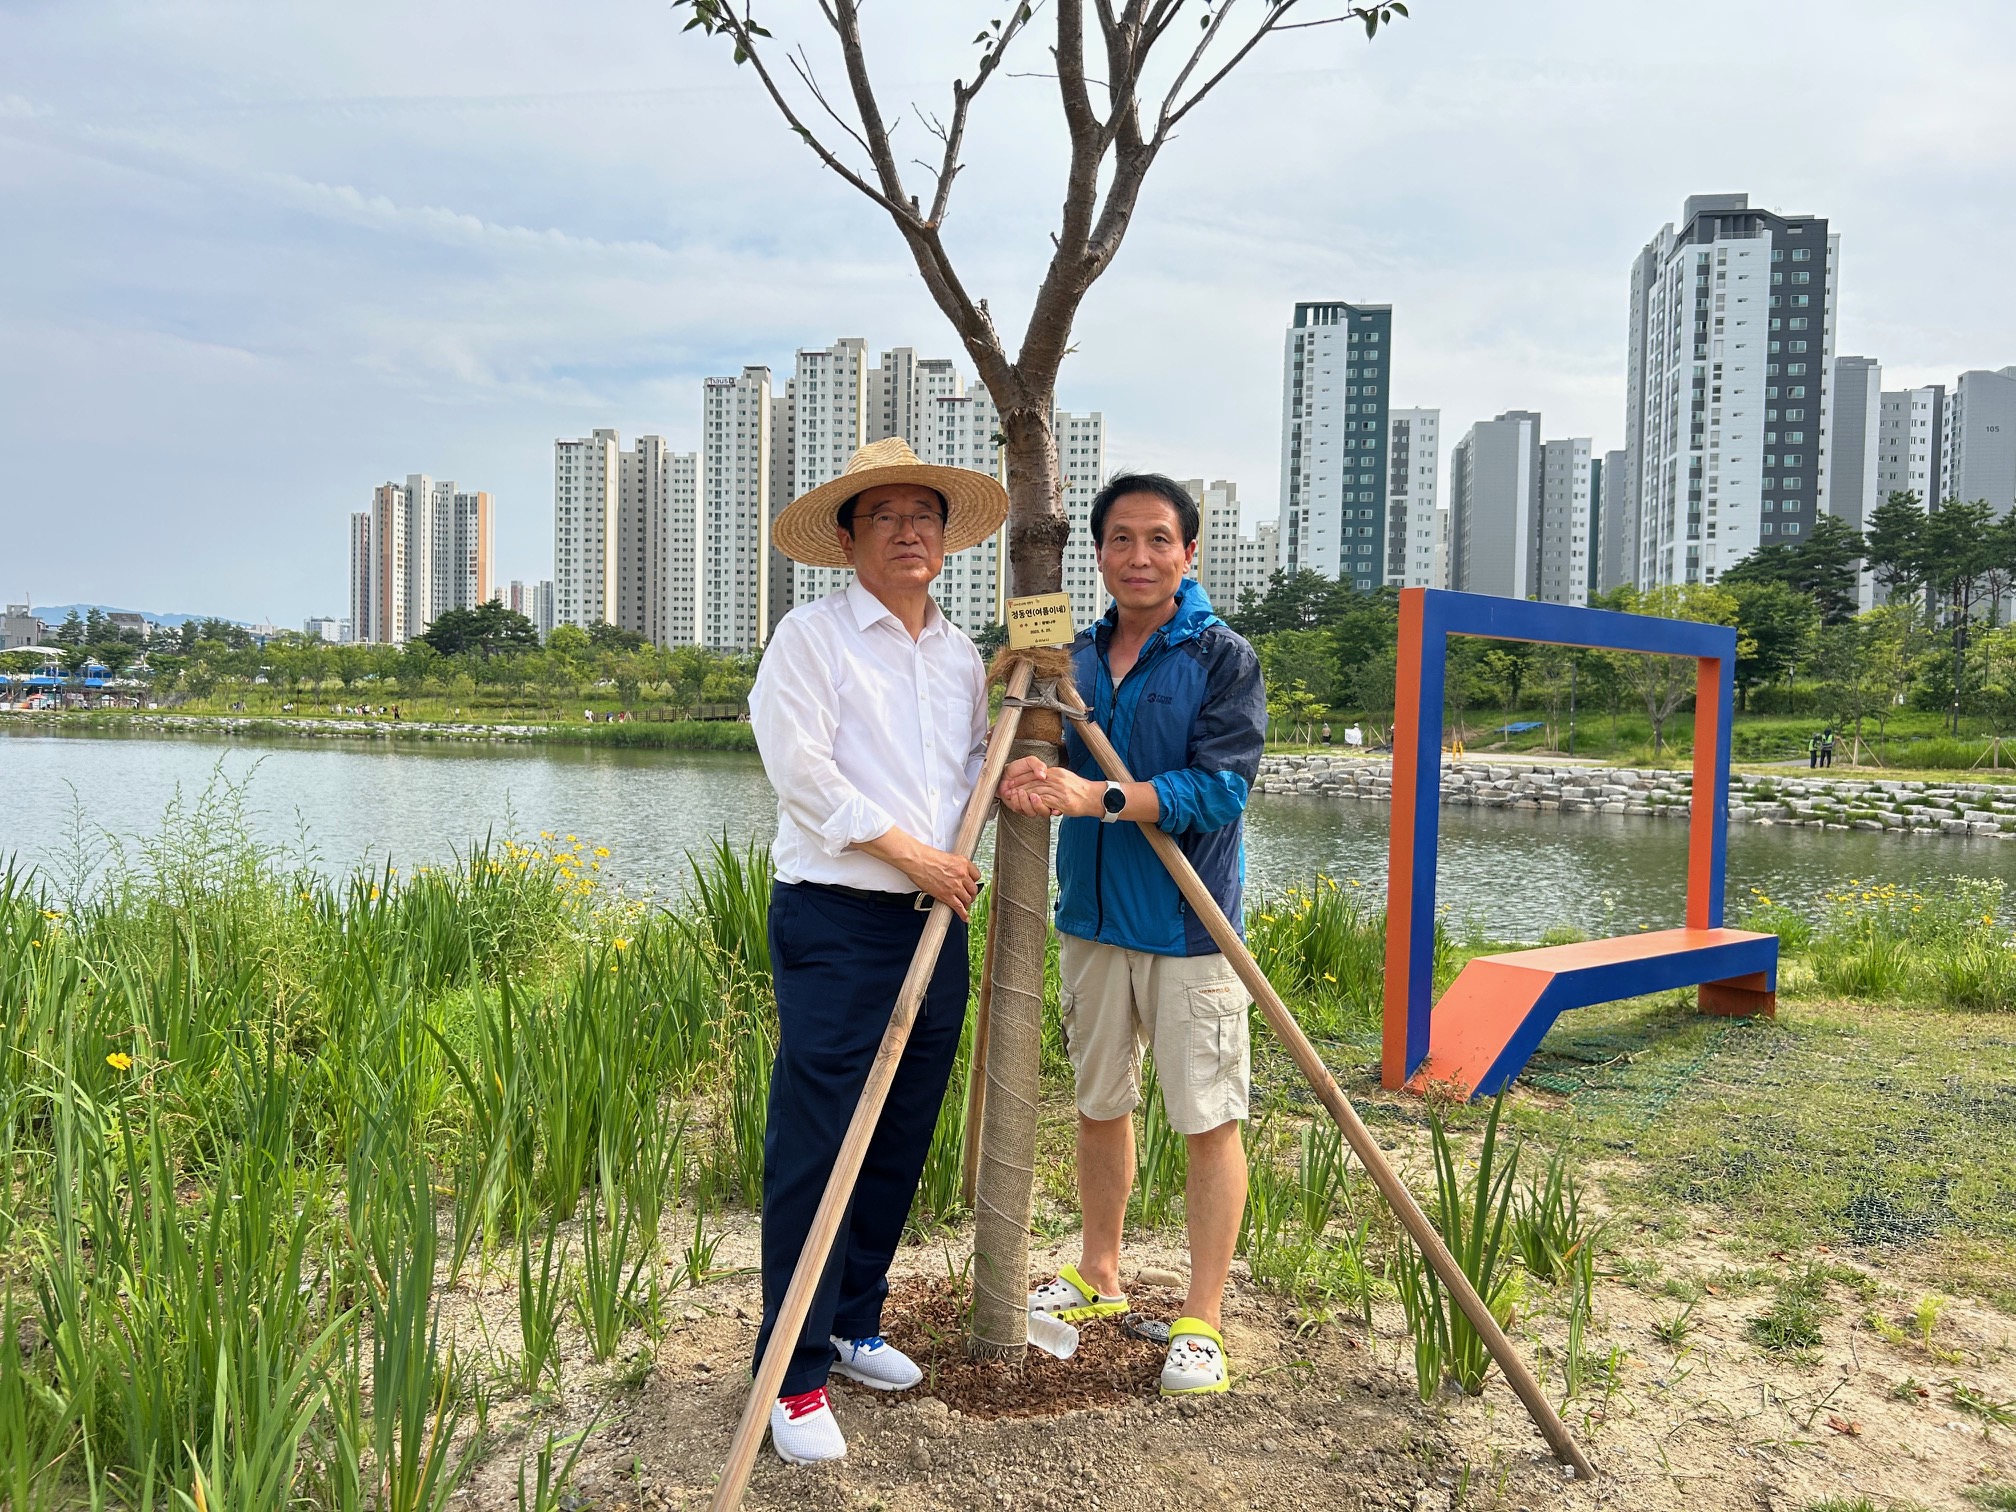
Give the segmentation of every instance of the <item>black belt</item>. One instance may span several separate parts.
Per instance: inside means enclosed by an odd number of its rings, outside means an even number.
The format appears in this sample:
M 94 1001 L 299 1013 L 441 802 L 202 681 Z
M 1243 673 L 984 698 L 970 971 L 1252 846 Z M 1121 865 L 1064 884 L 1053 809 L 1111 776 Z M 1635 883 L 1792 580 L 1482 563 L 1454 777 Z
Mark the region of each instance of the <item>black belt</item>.
M 930 895 L 921 891 L 906 893 L 867 889 L 844 885 L 803 881 L 792 885 L 837 895 L 876 906 L 909 911 L 928 912 L 935 901 Z

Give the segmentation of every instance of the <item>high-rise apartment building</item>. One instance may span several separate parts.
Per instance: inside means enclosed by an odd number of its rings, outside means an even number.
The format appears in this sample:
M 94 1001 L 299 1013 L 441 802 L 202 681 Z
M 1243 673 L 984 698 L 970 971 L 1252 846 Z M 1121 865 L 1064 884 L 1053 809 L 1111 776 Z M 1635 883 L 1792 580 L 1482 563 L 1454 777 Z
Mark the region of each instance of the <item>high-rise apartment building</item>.
M 1436 576 L 1435 552 L 1438 527 L 1439 410 L 1414 408 L 1389 410 L 1387 493 L 1387 550 L 1385 582 L 1404 587 L 1441 587 Z
M 557 622 L 584 628 L 615 621 L 617 608 L 618 509 L 620 444 L 615 430 L 596 429 L 588 438 L 555 441 L 554 562 Z
M 943 363 L 950 380 L 935 382 L 921 415 L 921 434 L 902 433 L 922 460 L 1001 476 L 1002 466 L 998 412 L 983 384 L 962 392 L 957 373 Z M 1005 544 L 1005 527 L 990 540 L 949 556 L 931 592 L 944 614 L 972 636 L 1001 621 L 1004 583 L 1001 567 Z M 885 368 L 893 354 L 884 354 Z
M 1385 506 L 1392 327 L 1390 306 L 1331 302 L 1299 302 L 1285 339 L 1280 500 L 1283 565 L 1288 573 L 1309 569 L 1369 591 L 1385 581 L 1390 557 Z
M 1592 549 L 1593 574 L 1592 592 L 1605 593 L 1635 581 L 1637 515 L 1625 449 L 1608 450 L 1601 460 L 1598 496 L 1591 510 L 1596 541 Z
M 1235 605 L 1240 529 L 1240 512 L 1236 483 L 1226 480 L 1209 481 L 1200 478 L 1184 480 L 1182 485 L 1196 503 L 1199 511 L 1198 548 L 1192 571 L 1214 607 L 1224 612 Z
M 770 446 L 768 513 L 771 523 L 794 496 L 792 490 L 795 477 L 795 379 L 787 377 L 781 392 L 772 387 L 769 430 Z M 768 576 L 765 639 L 796 603 L 796 565 L 773 544 L 768 553 Z
M 1592 508 L 1598 486 L 1599 466 L 1594 459 L 1592 442 L 1586 437 L 1542 442 L 1535 557 L 1535 597 L 1545 602 L 1578 605 L 1587 603 L 1591 556 Z
M 1877 456 L 1877 503 L 1885 502 L 1892 493 L 1908 492 L 1916 495 L 1921 508 L 1942 500 L 1947 394 L 1943 384 L 1880 393 Z
M 371 509 L 351 515 L 349 535 L 349 578 L 353 635 L 359 641 L 402 643 L 424 632 L 438 615 L 452 609 L 472 609 L 486 600 L 491 593 L 493 502 L 490 493 L 459 491 L 454 482 L 415 473 L 403 485 L 389 482 L 374 489 Z
M 1053 416 L 1053 430 L 1064 487 L 1064 503 L 1070 528 L 1063 554 L 1063 588 L 1072 598 L 1074 622 L 1082 629 L 1104 613 L 1109 600 L 1097 568 L 1096 549 L 1090 526 L 1091 505 L 1106 479 L 1103 413 L 1072 414 L 1059 410 Z
M 1882 502 L 1880 452 L 1882 417 L 1881 364 L 1876 358 L 1845 355 L 1835 358 L 1833 370 L 1832 423 L 1830 427 L 1827 489 L 1828 511 L 1858 533 L 1865 529 L 1875 508 Z M 1877 597 L 1873 575 L 1866 566 L 1861 571 L 1858 593 L 1860 609 L 1873 608 Z
M 672 452 L 662 436 L 644 435 L 627 451 L 614 429 L 596 429 L 588 438 L 555 441 L 554 548 L 556 621 L 586 629 L 607 622 L 659 645 L 691 644 L 696 636 L 690 560 L 697 554 L 697 456 Z
M 774 574 L 770 529 L 776 511 L 771 491 L 776 458 L 770 429 L 774 409 L 769 368 L 751 365 L 736 376 L 704 379 L 699 493 L 701 498 L 697 582 L 693 591 L 697 606 L 700 642 L 713 649 L 749 653 L 762 647 L 772 625 L 769 592 Z
M 1634 577 L 1640 586 L 1709 581 L 1763 544 L 1807 533 L 1825 511 L 1839 243 L 1823 217 L 1781 215 L 1750 207 L 1744 194 L 1690 196 L 1679 226 L 1664 227 L 1633 263 L 1627 387 L 1626 470 L 1636 522 Z
M 1541 419 L 1537 413 L 1513 411 L 1473 425 L 1452 450 L 1450 478 L 1451 532 L 1449 586 L 1455 590 L 1519 598 L 1535 597 L 1539 590 L 1540 498 L 1542 486 Z
M 1278 519 L 1257 522 L 1252 538 L 1242 536 L 1235 545 L 1236 564 L 1230 599 L 1222 606 L 1214 599 L 1214 605 L 1223 616 L 1239 611 L 1250 596 L 1256 600 L 1265 597 L 1272 585 L 1273 578 L 1281 569 L 1280 544 L 1280 525 Z
M 801 349 L 797 354 L 793 385 L 793 499 L 840 474 L 855 451 L 870 440 L 868 400 L 873 383 L 864 339 L 843 337 L 824 349 Z M 793 570 L 794 597 L 799 604 L 811 603 L 844 586 L 852 577 L 845 568 L 821 568 L 795 564 Z
M 1949 399 L 1945 415 L 1940 500 L 1988 501 L 1999 519 L 2016 507 L 2016 365 L 1996 370 L 1970 370 L 1960 375 Z

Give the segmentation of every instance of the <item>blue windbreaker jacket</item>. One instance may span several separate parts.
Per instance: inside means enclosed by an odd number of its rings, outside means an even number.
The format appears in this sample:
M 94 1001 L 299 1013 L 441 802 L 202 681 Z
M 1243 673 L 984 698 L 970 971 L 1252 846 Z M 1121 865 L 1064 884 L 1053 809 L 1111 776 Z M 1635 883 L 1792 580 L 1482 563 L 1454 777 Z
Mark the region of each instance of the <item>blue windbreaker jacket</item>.
M 1117 620 L 1113 609 L 1073 643 L 1073 667 L 1078 690 L 1136 779 L 1154 781 L 1161 807 L 1160 828 L 1174 837 L 1230 920 L 1243 929 L 1243 813 L 1263 750 L 1267 720 L 1263 678 L 1254 648 L 1216 616 L 1201 585 L 1187 578 L 1178 591 L 1176 615 L 1156 631 L 1116 690 L 1104 654 Z M 1185 956 L 1215 953 L 1218 949 L 1135 823 L 1068 817 L 1059 827 L 1057 929 L 1079 937 L 1150 953 Z M 1074 773 L 1103 783 L 1104 774 L 1067 720 L 1064 760 Z

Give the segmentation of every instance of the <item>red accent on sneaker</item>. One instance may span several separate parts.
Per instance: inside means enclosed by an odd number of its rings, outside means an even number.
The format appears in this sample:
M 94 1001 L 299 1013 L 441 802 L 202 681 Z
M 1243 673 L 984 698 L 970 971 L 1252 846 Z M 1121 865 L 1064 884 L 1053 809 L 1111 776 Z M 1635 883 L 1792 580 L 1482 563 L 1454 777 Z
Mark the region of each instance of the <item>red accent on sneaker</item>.
M 788 1417 L 794 1421 L 829 1406 L 825 1387 L 820 1387 L 804 1393 L 778 1398 L 784 1408 Z

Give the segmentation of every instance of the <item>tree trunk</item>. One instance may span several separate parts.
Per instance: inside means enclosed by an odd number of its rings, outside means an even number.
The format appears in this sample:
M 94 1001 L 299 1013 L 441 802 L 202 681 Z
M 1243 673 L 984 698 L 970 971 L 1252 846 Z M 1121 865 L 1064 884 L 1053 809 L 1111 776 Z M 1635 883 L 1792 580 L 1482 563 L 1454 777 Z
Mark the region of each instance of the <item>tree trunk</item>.
M 1032 1206 L 1044 991 L 1050 839 L 1050 820 L 1012 814 L 1003 808 L 998 815 L 996 837 L 998 887 L 989 907 L 997 912 L 980 1163 L 977 1183 L 970 1349 L 976 1357 L 1020 1362 L 1027 1349 L 1028 1230 Z M 1057 747 L 1046 742 L 1016 741 L 1010 759 L 1034 755 L 1048 764 L 1060 759 Z
M 1008 527 L 1008 584 L 1011 597 L 1060 591 L 1062 555 L 1070 527 L 1063 500 L 1065 482 L 1059 465 L 1054 436 L 1054 390 L 1046 385 L 1036 408 L 1003 411 L 1002 420 L 1007 466 L 1007 486 L 1011 503 Z

